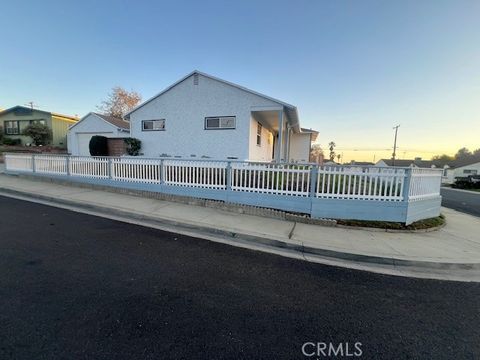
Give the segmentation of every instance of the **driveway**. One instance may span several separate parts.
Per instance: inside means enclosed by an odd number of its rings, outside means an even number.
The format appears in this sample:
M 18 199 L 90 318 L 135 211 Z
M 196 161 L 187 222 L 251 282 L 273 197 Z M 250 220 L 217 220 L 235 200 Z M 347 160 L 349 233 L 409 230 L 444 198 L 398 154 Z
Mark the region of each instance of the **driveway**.
M 461 212 L 480 217 L 480 193 L 463 191 L 444 187 L 441 188 L 442 202 L 442 206 L 454 209 Z
M 364 359 L 471 359 L 480 357 L 480 284 L 447 282 L 387 276 L 320 265 L 234 247 L 18 200 L 0 196 L 0 359 L 308 359 L 301 352 L 304 343 L 332 343 L 336 348 L 350 344 L 350 353 L 355 343 L 359 343 Z M 306 350 L 310 355 L 314 346 L 310 344 Z

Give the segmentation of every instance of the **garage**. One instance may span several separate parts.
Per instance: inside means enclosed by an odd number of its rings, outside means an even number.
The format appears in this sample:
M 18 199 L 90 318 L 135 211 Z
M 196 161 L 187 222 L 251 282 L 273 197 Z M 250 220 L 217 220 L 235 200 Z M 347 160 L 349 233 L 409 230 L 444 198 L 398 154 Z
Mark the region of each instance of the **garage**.
M 93 136 L 98 135 L 113 138 L 122 138 L 129 137 L 130 131 L 128 122 L 121 119 L 92 112 L 83 117 L 81 120 L 69 128 L 67 139 L 68 152 L 72 155 L 79 156 L 90 156 L 89 147 L 90 140 Z

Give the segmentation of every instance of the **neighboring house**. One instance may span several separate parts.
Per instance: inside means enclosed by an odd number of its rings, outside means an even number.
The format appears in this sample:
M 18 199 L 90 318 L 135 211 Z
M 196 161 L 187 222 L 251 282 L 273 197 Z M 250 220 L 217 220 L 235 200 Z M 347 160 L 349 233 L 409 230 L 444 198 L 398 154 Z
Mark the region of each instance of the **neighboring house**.
M 2 126 L 5 138 L 16 139 L 20 139 L 22 145 L 33 143 L 30 137 L 22 135 L 23 130 L 29 125 L 35 123 L 39 123 L 47 125 L 52 131 L 52 136 L 51 145 L 62 147 L 67 147 L 67 141 L 66 137 L 69 126 L 76 123 L 78 119 L 77 117 L 58 114 L 56 113 L 20 106 L 16 106 L 0 112 L 0 126 Z
M 347 165 L 364 166 L 372 166 L 375 164 L 371 162 L 362 162 L 353 160 L 349 163 L 347 163 L 343 165 Z
M 423 160 L 418 157 L 412 160 L 398 159 L 397 158 L 394 162 L 392 159 L 382 159 L 378 161 L 375 165 L 376 166 L 384 167 L 388 166 L 403 167 L 408 167 L 431 168 L 437 168 L 436 163 L 435 161 L 431 161 Z
M 296 107 L 229 82 L 200 72 L 194 71 L 178 81 L 157 95 L 132 110 L 126 117 L 130 122 L 131 136 L 142 141 L 142 154 L 147 157 L 156 157 L 230 159 L 257 161 L 297 161 L 308 162 L 311 144 L 318 137 L 318 132 L 301 128 Z
M 116 138 L 129 137 L 129 123 L 121 119 L 92 112 L 91 112 L 69 128 L 68 133 L 68 151 L 71 155 L 82 156 L 90 156 L 89 147 L 90 139 L 95 135 L 99 135 L 111 138 Z
M 445 165 L 443 172 L 442 182 L 448 184 L 454 183 L 456 178 L 463 177 L 467 177 L 471 175 L 480 175 L 480 159 L 474 159 L 472 160 L 459 160 L 453 161 Z

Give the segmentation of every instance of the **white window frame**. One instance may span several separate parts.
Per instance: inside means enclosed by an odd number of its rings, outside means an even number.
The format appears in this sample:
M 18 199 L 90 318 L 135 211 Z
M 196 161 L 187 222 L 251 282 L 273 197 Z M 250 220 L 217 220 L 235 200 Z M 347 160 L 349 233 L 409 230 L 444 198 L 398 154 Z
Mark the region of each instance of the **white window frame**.
M 261 123 L 259 122 L 257 122 L 257 129 L 256 142 L 257 146 L 261 146 L 262 140 L 262 133 L 263 127 Z
M 6 135 L 19 135 L 20 133 L 20 128 L 19 121 L 14 120 L 12 121 L 6 121 L 4 122 L 5 128 L 4 130 Z M 15 123 L 15 126 L 11 126 L 14 125 Z
M 142 128 L 142 131 L 165 131 L 166 121 L 165 119 L 152 119 L 148 120 L 142 120 L 141 124 Z M 144 124 L 148 122 L 152 122 L 152 129 L 146 129 Z M 156 123 L 162 125 L 155 125 Z
M 210 117 L 205 117 L 204 125 L 204 129 L 207 130 L 229 130 L 236 129 L 236 116 L 214 116 Z M 218 127 L 216 126 L 211 126 L 208 124 L 209 120 L 216 120 L 214 119 L 218 119 Z M 229 121 L 230 123 L 233 119 L 233 125 L 228 124 Z

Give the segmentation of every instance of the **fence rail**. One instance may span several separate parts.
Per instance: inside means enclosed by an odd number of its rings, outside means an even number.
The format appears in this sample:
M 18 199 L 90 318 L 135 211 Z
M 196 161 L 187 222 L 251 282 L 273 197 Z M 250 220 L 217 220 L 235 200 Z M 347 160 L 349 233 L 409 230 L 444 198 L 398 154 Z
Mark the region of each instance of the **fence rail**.
M 397 168 L 365 166 L 327 166 L 239 162 L 219 161 L 153 159 L 133 158 L 84 157 L 76 156 L 15 154 L 5 154 L 6 170 L 33 172 L 42 174 L 65 175 L 141 183 L 162 184 L 175 186 L 190 187 L 293 196 L 342 199 L 392 201 L 417 200 L 439 196 L 441 180 L 441 169 Z M 409 191 L 404 191 L 407 183 Z
M 215 191 L 227 191 L 240 202 L 246 197 L 233 196 L 251 193 L 262 195 L 278 195 L 284 199 L 284 208 L 294 204 L 297 199 L 339 200 L 336 204 L 341 204 L 343 200 L 352 200 L 376 204 L 380 202 L 400 204 L 440 198 L 441 170 L 431 169 L 360 166 L 319 166 L 312 164 L 281 164 L 228 161 L 130 158 L 126 157 L 89 157 L 54 155 L 5 154 L 6 171 L 37 173 L 49 176 L 66 176 L 113 181 L 119 186 L 124 183 L 154 186 L 160 185 L 178 189 L 177 193 L 187 192 L 191 193 L 194 189 L 203 189 Z M 313 211 L 313 202 L 309 212 Z

